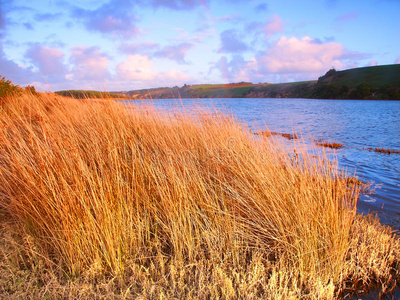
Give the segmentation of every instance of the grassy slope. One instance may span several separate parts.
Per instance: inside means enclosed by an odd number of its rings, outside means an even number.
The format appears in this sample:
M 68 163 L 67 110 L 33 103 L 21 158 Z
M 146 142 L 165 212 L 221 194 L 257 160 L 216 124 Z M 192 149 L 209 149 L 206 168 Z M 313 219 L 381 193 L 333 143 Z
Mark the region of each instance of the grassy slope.
M 91 90 L 62 90 L 64 91 L 59 91 L 55 92 L 55 94 L 67 97 L 72 97 L 78 99 L 115 99 L 126 98 L 125 94 L 121 92 L 103 92 Z
M 274 84 L 253 84 L 244 82 L 233 84 L 207 84 L 168 88 L 164 87 L 129 91 L 116 94 L 92 91 L 61 91 L 56 93 L 66 96 L 71 96 L 77 98 L 118 98 L 126 96 L 135 99 L 151 99 L 186 98 L 247 98 L 262 97 L 269 98 L 282 97 L 305 98 L 319 98 L 314 89 L 316 85 L 317 81 L 304 81 L 297 82 Z M 393 65 L 379 66 L 351 69 L 342 71 L 337 71 L 335 75 L 326 78 L 320 82 L 338 86 L 346 86 L 351 89 L 354 89 L 362 83 L 367 84 L 372 88 L 376 89 L 386 86 L 390 88 L 394 88 L 396 93 L 400 91 L 400 64 Z
M 359 68 L 341 71 L 336 72 L 332 82 L 339 85 L 346 85 L 350 88 L 354 88 L 361 84 L 365 83 L 373 87 L 378 87 L 386 85 L 396 87 L 400 87 L 400 64 L 396 64 L 394 65 L 390 65 L 378 66 Z
M 136 98 L 182 98 L 216 98 L 223 97 L 227 98 L 232 97 L 248 98 L 257 97 L 312 97 L 314 88 L 317 81 L 306 81 L 302 82 L 298 82 L 275 84 L 252 84 L 248 83 L 232 84 L 215 84 L 193 85 L 180 88 L 168 88 L 133 91 L 127 93 Z M 339 86 L 345 85 L 352 89 L 363 83 L 367 84 L 373 88 L 378 88 L 386 85 L 400 90 L 400 64 L 394 65 L 378 66 L 352 69 L 341 71 L 337 71 L 334 77 L 330 77 L 322 82 L 329 83 Z
M 375 286 L 385 291 L 389 291 L 400 278 L 400 243 L 388 227 L 383 227 L 373 218 L 361 218 L 355 214 L 358 188 L 350 185 L 325 156 L 316 157 L 303 150 L 299 144 L 296 157 L 271 139 L 254 139 L 251 133 L 230 118 L 200 110 L 197 116 L 177 114 L 170 115 L 147 108 L 134 107 L 130 109 L 113 102 L 90 102 L 63 98 L 51 94 L 35 96 L 26 94 L 0 100 L 0 298 L 125 298 L 232 299 L 338 299 L 350 292 L 366 290 Z
M 196 95 L 201 98 L 204 98 L 230 97 L 234 98 L 239 97 L 243 97 L 257 85 L 247 84 L 242 85 L 238 84 L 237 86 L 223 85 L 205 85 L 195 86 L 191 87 L 191 94 Z

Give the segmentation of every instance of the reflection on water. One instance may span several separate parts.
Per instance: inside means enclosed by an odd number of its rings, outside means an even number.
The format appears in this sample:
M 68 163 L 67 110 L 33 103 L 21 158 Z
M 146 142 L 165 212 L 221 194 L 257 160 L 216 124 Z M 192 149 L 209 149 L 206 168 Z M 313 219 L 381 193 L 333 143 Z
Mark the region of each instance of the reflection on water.
M 229 99 L 216 99 L 146 100 L 140 102 L 144 104 L 154 103 L 156 107 L 170 109 L 174 106 L 182 107 L 182 102 L 188 111 L 195 105 L 202 105 L 214 107 L 218 110 L 231 113 L 240 120 L 248 124 L 255 132 L 266 125 L 271 131 L 287 133 L 301 133 L 306 143 L 310 142 L 310 137 L 343 144 L 345 148 L 336 150 L 340 167 L 351 173 L 355 172 L 360 179 L 373 184 L 374 193 L 361 196 L 358 207 L 360 212 L 377 211 L 382 222 L 400 228 L 400 154 L 389 155 L 380 153 L 370 152 L 365 148 L 380 148 L 400 150 L 400 101 L 329 100 L 303 99 Z

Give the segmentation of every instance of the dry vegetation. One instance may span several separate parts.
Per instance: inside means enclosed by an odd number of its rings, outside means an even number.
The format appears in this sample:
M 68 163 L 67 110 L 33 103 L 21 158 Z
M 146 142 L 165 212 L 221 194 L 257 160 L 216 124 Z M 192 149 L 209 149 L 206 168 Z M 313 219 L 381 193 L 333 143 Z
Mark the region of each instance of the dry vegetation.
M 337 149 L 344 148 L 344 145 L 340 143 L 332 142 L 334 143 L 327 142 L 323 140 L 320 140 L 315 143 L 319 146 L 320 146 L 333 149 Z
M 265 137 L 276 136 L 281 136 L 289 140 L 297 139 L 299 138 L 297 134 L 282 133 L 278 132 L 270 131 L 262 131 L 261 132 L 257 132 L 253 133 L 256 135 L 260 135 Z
M 295 159 L 280 146 L 267 139 L 256 139 L 231 118 L 200 110 L 196 115 L 174 114 L 139 108 L 126 109 L 122 105 L 109 102 L 89 103 L 48 94 L 37 96 L 28 93 L 0 100 L 0 298 L 47 298 L 184 299 L 336 299 L 377 287 L 384 292 L 392 291 L 399 279 L 400 242 L 390 229 L 380 225 L 376 219 L 356 216 L 356 204 L 359 186 L 349 184 L 326 157 L 316 157 L 299 151 Z
M 379 148 L 366 148 L 367 150 L 371 152 L 374 151 L 374 152 L 387 154 L 389 155 L 393 153 L 394 154 L 400 154 L 400 151 L 398 150 L 391 149 Z

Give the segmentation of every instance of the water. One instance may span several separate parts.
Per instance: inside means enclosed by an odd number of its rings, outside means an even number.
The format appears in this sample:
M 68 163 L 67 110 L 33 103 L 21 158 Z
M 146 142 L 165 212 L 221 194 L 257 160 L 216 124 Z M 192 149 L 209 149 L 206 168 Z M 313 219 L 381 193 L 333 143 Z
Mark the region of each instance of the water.
M 154 103 L 157 108 L 169 109 L 176 106 L 181 108 L 183 103 L 186 110 L 190 111 L 192 106 L 197 105 L 209 106 L 230 113 L 241 121 L 249 125 L 253 130 L 257 131 L 256 126 L 264 128 L 264 124 L 272 131 L 284 133 L 301 133 L 306 143 L 311 142 L 311 136 L 314 140 L 321 139 L 342 144 L 346 147 L 335 151 L 341 168 L 346 169 L 351 174 L 355 172 L 359 179 L 372 185 L 373 191 L 361 196 L 358 205 L 359 212 L 363 213 L 376 212 L 383 223 L 393 226 L 398 230 L 400 229 L 400 154 L 394 154 L 390 155 L 368 151 L 367 148 L 380 148 L 400 150 L 400 101 L 331 100 L 299 99 L 221 98 L 223 99 L 184 99 L 142 100 L 141 103 L 146 104 Z

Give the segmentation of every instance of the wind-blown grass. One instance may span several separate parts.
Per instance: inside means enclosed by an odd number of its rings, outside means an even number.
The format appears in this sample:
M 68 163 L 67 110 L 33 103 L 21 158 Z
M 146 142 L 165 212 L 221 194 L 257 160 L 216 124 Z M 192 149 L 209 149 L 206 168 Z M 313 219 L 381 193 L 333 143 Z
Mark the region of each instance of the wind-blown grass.
M 1 294 L 5 297 L 24 297 L 83 298 L 87 297 L 148 298 L 257 298 L 280 299 L 296 298 L 329 299 L 344 297 L 348 293 L 376 286 L 389 291 L 399 278 L 399 242 L 392 232 L 373 219 L 361 218 L 355 214 L 359 188 L 355 185 L 349 186 L 335 163 L 322 156 L 315 157 L 299 149 L 295 158 L 280 145 L 270 141 L 257 139 L 231 117 L 201 109 L 195 114 L 176 113 L 170 114 L 150 108 L 135 107 L 128 109 L 121 104 L 68 99 L 50 94 L 33 95 L 26 94 L 0 100 L 0 172 L 1 254 L 4 258 L 0 265 Z

